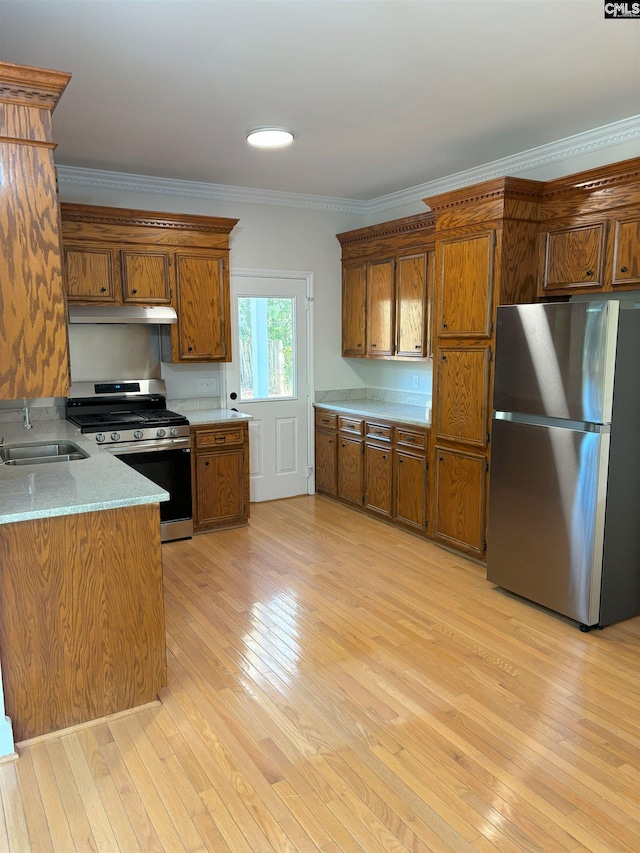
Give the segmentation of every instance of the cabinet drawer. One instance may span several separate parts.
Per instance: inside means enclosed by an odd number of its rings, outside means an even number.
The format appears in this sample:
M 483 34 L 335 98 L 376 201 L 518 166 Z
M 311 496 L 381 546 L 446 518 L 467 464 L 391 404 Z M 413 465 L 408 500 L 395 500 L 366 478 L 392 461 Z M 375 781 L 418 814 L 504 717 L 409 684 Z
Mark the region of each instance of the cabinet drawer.
M 339 416 L 338 421 L 339 429 L 340 431 L 361 436 L 363 432 L 363 421 L 360 419 Z
M 387 442 L 391 442 L 392 430 L 391 426 L 374 423 L 366 422 L 365 429 L 366 438 Z
M 196 449 L 239 445 L 243 445 L 244 429 L 240 427 L 212 430 L 197 430 L 195 433 L 195 443 Z
M 398 427 L 396 429 L 396 444 L 417 449 L 425 452 L 427 448 L 427 434 L 423 432 L 413 431 Z
M 322 427 L 331 429 L 335 429 L 337 424 L 337 415 L 328 412 L 316 411 L 315 420 L 316 427 Z

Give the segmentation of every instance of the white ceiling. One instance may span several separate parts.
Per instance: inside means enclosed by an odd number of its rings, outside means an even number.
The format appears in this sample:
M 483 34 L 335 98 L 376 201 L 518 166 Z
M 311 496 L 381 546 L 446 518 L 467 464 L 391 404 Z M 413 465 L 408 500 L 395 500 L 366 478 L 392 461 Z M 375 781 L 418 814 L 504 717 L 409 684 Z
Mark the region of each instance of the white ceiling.
M 59 164 L 235 186 L 365 200 L 404 189 L 640 113 L 640 22 L 603 20 L 603 0 L 289 0 L 226 0 L 0 0 L 0 60 L 73 72 L 73 78 L 53 117 Z M 246 130 L 259 125 L 280 125 L 294 130 L 297 139 L 291 149 L 268 152 L 251 149 L 244 141 Z

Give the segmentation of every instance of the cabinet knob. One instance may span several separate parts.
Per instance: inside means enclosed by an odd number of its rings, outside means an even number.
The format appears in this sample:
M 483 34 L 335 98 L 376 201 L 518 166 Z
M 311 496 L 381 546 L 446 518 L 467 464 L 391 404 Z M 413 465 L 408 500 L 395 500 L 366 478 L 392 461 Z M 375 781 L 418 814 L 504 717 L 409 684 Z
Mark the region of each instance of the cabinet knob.
M 375 348 L 376 346 L 375 342 L 374 344 L 373 342 L 371 345 L 371 348 Z
M 439 459 L 440 462 L 443 462 L 444 461 L 444 457 L 440 456 Z
M 442 324 L 442 328 L 444 329 L 448 329 L 448 324 L 443 322 Z
M 592 276 L 593 274 L 593 270 L 587 270 L 586 273 L 587 276 Z
M 382 460 L 386 460 L 387 459 L 387 455 L 385 454 L 384 453 L 382 457 L 384 459 Z
M 132 294 L 136 294 L 138 292 L 137 289 L 133 289 L 132 292 Z
M 205 461 L 205 467 L 208 467 L 210 463 L 208 462 L 210 461 Z
M 362 343 L 358 343 L 357 346 L 357 348 L 362 348 Z
M 331 439 L 329 439 L 328 444 L 332 444 L 333 442 L 333 440 Z
M 447 361 L 447 357 L 446 355 L 442 355 L 441 358 L 441 360 L 445 362 Z
M 100 292 L 104 293 L 104 291 L 105 293 L 107 288 L 103 286 L 102 288 L 101 286 Z
M 622 271 L 623 273 L 628 271 L 628 268 L 626 266 L 622 266 L 620 269 L 621 273 Z
M 188 352 L 192 352 L 193 348 L 194 347 L 190 346 L 188 348 Z
M 422 347 L 421 346 L 420 344 L 416 344 L 414 347 L 414 349 L 418 350 Z
M 404 459 L 400 459 L 399 462 L 399 464 L 403 464 L 404 463 Z

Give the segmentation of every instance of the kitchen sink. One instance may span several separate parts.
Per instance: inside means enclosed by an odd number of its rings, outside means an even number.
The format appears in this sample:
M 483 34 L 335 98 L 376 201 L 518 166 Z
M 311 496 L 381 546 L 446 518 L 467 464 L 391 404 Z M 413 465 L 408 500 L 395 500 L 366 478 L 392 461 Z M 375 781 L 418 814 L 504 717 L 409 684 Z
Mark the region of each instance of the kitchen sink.
M 88 458 L 89 454 L 73 443 L 67 442 L 51 442 L 48 443 L 12 446 L 0 446 L 0 461 L 6 465 L 27 465 L 40 464 L 61 461 L 73 461 Z

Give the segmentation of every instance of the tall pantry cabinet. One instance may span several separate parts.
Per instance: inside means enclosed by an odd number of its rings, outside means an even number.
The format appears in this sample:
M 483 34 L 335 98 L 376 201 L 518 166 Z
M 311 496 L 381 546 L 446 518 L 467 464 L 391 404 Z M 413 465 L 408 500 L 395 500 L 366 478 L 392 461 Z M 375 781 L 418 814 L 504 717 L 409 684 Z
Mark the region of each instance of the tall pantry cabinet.
M 503 178 L 424 199 L 436 216 L 436 266 L 434 300 L 433 399 L 431 468 L 432 472 L 431 536 L 443 543 L 482 559 L 486 551 L 485 531 L 489 468 L 496 306 L 536 300 L 538 224 L 542 183 L 512 178 Z
M 10 399 L 67 396 L 69 387 L 69 365 L 65 299 L 63 289 L 60 232 L 51 124 L 51 115 L 71 76 L 66 73 L 4 63 L 0 63 L 0 242 L 0 399 Z

